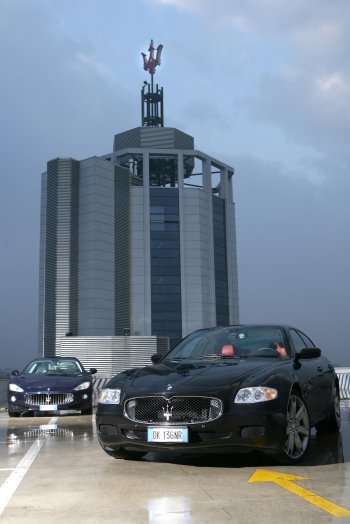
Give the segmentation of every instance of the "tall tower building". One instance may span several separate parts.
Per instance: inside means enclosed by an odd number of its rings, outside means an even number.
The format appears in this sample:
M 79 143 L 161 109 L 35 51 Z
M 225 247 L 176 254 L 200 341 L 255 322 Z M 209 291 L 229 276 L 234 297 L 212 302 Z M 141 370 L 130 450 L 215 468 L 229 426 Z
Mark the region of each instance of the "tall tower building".
M 171 346 L 195 329 L 217 325 L 226 325 L 239 322 L 235 227 L 235 212 L 232 189 L 233 168 L 194 147 L 194 138 L 174 128 L 164 127 L 163 102 L 163 89 L 153 85 L 153 76 L 160 57 L 159 46 L 155 60 L 151 41 L 149 60 L 144 57 L 145 68 L 151 73 L 151 83 L 145 82 L 141 92 L 142 112 L 141 126 L 115 135 L 113 151 L 107 155 L 80 160 L 60 157 L 49 161 L 42 180 L 40 262 L 39 353 L 53 356 L 64 348 L 72 354 L 82 336 L 85 343 L 105 337 L 114 338 L 128 336 L 129 347 L 140 337 L 169 337 Z

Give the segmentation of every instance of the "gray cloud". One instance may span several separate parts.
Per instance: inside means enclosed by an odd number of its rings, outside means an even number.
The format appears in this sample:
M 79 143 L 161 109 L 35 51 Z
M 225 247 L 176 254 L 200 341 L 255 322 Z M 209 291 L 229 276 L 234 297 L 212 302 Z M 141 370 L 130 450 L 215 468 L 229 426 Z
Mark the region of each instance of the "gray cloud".
M 301 178 L 288 176 L 282 173 L 283 167 L 276 164 L 266 163 L 252 157 L 237 157 L 235 163 L 238 175 L 235 179 L 235 192 L 237 216 L 238 264 L 239 269 L 241 322 L 268 322 L 272 320 L 295 324 L 309 333 L 321 347 L 335 362 L 350 365 L 350 357 L 343 348 L 347 335 L 347 327 L 350 255 L 347 229 L 350 219 L 350 211 L 346 203 L 350 182 L 346 184 L 347 193 L 343 184 L 337 184 L 339 177 L 335 174 L 334 183 L 317 188 Z
M 349 210 L 349 63 L 348 59 L 350 6 L 347 0 L 315 0 L 287 3 L 283 0 L 210 1 L 206 0 L 169 0 L 135 1 L 136 8 L 105 0 L 103 10 L 99 1 L 0 0 L 0 60 L 2 75 L 0 90 L 2 161 L 0 204 L 0 322 L 2 365 L 20 366 L 36 352 L 40 191 L 40 176 L 48 159 L 61 155 L 79 158 L 110 152 L 114 133 L 139 125 L 139 87 L 144 79 L 139 54 L 151 37 L 165 45 L 162 65 L 156 79 L 165 87 L 166 125 L 173 125 L 195 136 L 196 147 L 235 166 L 234 194 L 237 207 L 237 223 L 241 316 L 243 321 L 289 321 L 311 333 L 317 343 L 344 365 L 350 365 L 347 343 L 350 249 L 348 238 Z M 118 25 L 119 21 L 130 20 L 133 11 L 132 23 Z
M 95 60 L 91 45 L 76 42 L 65 32 L 50 3 L 39 1 L 18 2 L 2 0 L 0 12 L 0 59 L 2 74 L 0 89 L 1 134 L 2 154 L 0 206 L 0 272 L 2 277 L 0 286 L 1 306 L 0 322 L 2 365 L 19 366 L 36 353 L 37 329 L 40 188 L 40 173 L 46 169 L 46 161 L 57 156 L 72 156 L 79 159 L 93 155 L 107 153 L 112 150 L 113 134 L 122 127 L 134 127 L 138 107 L 131 94 L 118 84 L 117 80 L 109 76 L 104 65 Z M 135 96 L 138 102 L 138 92 Z

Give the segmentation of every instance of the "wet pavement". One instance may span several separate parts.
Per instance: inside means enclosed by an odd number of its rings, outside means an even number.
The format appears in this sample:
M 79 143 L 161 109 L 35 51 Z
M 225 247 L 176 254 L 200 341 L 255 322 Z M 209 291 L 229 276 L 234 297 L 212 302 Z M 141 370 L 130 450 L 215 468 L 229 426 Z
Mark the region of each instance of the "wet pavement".
M 301 463 L 292 467 L 282 466 L 270 458 L 258 454 L 238 455 L 205 455 L 149 454 L 139 461 L 115 460 L 104 453 L 97 442 L 93 416 L 71 415 L 9 418 L 6 411 L 0 412 L 0 522 L 8 524 L 61 523 L 157 523 L 220 523 L 231 522 L 243 524 L 267 523 L 272 524 L 342 522 L 350 522 L 350 401 L 342 403 L 342 426 L 339 434 L 317 436 L 313 434 L 307 458 Z

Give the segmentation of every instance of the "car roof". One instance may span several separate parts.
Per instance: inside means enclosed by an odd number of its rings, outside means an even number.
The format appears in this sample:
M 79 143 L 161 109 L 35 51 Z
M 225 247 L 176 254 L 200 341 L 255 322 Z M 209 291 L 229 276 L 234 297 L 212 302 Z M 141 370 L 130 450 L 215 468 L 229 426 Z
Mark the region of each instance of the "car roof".
M 235 324 L 223 326 L 217 326 L 200 329 L 198 331 L 222 329 L 239 328 L 265 327 L 274 327 L 274 328 L 278 327 L 284 329 L 296 329 L 292 326 L 287 324 L 275 323 L 248 323 L 246 324 Z
M 41 361 L 46 360 L 53 360 L 51 361 L 60 360 L 73 360 L 77 361 L 79 360 L 75 357 L 67 356 L 45 356 L 41 357 L 38 357 L 30 361 L 31 362 Z

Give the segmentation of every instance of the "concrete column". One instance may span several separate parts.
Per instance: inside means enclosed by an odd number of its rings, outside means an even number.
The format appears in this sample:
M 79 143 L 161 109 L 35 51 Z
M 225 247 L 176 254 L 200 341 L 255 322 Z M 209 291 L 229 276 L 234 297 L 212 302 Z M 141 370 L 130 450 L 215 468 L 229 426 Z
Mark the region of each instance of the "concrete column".
M 184 229 L 184 164 L 183 166 L 184 158 L 183 153 L 179 152 L 177 155 L 178 171 L 179 202 L 179 218 L 180 240 L 180 260 L 181 282 L 181 298 L 182 320 L 182 336 L 184 337 L 187 333 L 187 304 L 186 300 L 185 279 L 185 243 L 184 236 L 185 238 Z
M 144 301 L 144 308 L 145 314 L 144 323 L 145 329 L 143 335 L 151 335 L 151 268 L 150 245 L 150 193 L 149 170 L 149 152 L 143 152 L 143 186 L 144 192 L 143 196 L 144 200 L 144 280 L 144 290 L 145 296 Z
M 207 158 L 203 160 L 203 186 L 207 195 L 208 215 L 208 226 L 209 248 L 209 257 L 210 277 L 208 280 L 208 289 L 210 297 L 210 316 L 211 326 L 216 326 L 216 305 L 215 282 L 215 272 L 214 249 L 213 215 L 212 193 L 211 170 L 211 161 Z

